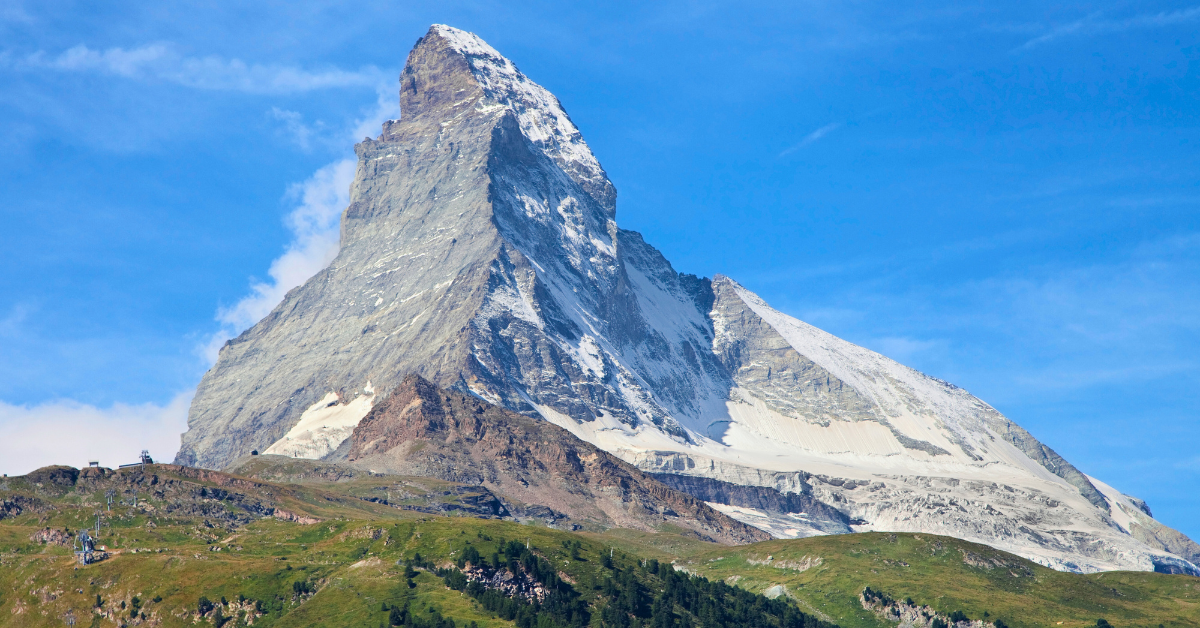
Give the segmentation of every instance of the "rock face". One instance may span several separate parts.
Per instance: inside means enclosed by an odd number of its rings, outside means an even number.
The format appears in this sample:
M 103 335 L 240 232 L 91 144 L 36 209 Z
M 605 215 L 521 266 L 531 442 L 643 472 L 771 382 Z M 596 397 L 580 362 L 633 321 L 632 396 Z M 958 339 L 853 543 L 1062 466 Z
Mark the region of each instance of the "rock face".
M 850 520 L 846 514 L 817 499 L 808 485 L 800 492 L 782 491 L 769 487 L 741 485 L 700 476 L 660 473 L 652 475 L 664 484 L 704 500 L 719 510 L 740 518 L 777 536 L 787 538 L 810 535 L 851 533 Z
M 343 219 L 340 253 L 330 266 L 290 293 L 270 315 L 226 346 L 196 392 L 178 462 L 221 469 L 253 449 L 311 458 L 346 456 L 347 440 L 337 444 L 375 403 L 373 390 L 392 390 L 410 373 L 527 416 L 540 417 L 642 469 L 808 496 L 842 514 L 798 519 L 782 498 L 747 507 L 744 494 L 696 480 L 687 484 L 730 514 L 785 536 L 823 533 L 834 518 L 852 530 L 932 531 L 992 545 L 1061 569 L 1194 569 L 1195 545 L 1142 513 L 1122 524 L 1129 498 L 1104 490 L 1034 437 L 971 394 L 784 315 L 729 278 L 682 275 L 636 233 L 616 227 L 616 191 L 558 100 L 478 37 L 446 26 L 434 26 L 413 48 L 400 80 L 401 120 L 386 122 L 380 137 L 357 144 L 358 170 Z
M 440 389 L 419 376 L 410 375 L 355 428 L 346 459 L 355 466 L 392 474 L 431 477 L 459 483 L 481 485 L 504 497 L 508 511 L 531 518 L 540 518 L 561 527 L 624 528 L 655 530 L 665 524 L 694 530 L 701 538 L 728 543 L 745 543 L 771 538 L 760 530 L 723 515 L 691 495 L 668 488 L 641 471 L 548 422 L 507 411 L 471 395 Z

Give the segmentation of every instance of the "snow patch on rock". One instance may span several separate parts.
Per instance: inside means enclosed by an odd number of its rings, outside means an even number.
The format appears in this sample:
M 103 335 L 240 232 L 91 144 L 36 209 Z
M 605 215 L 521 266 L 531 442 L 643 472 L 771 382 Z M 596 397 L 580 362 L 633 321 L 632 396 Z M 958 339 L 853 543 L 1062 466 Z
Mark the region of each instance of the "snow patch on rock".
M 803 513 L 771 513 L 758 509 L 728 505 L 712 502 L 706 502 L 711 507 L 737 520 L 765 531 L 777 538 L 791 539 L 825 535 L 828 534 L 819 527 L 820 523 Z
M 306 459 L 319 459 L 332 452 L 353 433 L 354 429 L 372 408 L 376 392 L 369 381 L 363 389 L 363 393 L 344 403 L 336 392 L 330 392 L 319 401 L 308 408 L 301 416 L 300 421 L 281 438 L 265 450 L 263 454 L 275 454 Z

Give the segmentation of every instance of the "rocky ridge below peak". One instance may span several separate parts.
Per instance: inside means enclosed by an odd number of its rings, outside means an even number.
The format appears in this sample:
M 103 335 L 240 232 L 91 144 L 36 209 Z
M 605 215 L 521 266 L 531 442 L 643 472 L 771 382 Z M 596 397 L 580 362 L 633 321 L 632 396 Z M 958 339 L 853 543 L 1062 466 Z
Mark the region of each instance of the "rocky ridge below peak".
M 514 512 L 541 512 L 551 525 L 579 528 L 603 529 L 617 527 L 652 531 L 666 525 L 693 530 L 700 538 L 728 543 L 745 543 L 771 538 L 762 531 L 723 515 L 691 495 L 671 489 L 641 471 L 548 422 L 508 411 L 466 394 L 440 388 L 419 376 L 410 375 L 366 416 L 354 431 L 346 460 L 357 467 L 399 475 L 432 477 L 458 483 L 483 485 L 504 498 Z

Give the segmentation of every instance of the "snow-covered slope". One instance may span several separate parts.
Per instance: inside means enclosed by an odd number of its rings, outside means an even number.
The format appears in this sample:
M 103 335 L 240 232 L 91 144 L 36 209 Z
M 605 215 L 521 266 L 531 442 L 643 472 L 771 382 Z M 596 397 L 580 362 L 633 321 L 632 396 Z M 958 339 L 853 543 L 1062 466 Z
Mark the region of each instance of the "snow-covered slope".
M 341 250 L 331 266 L 292 292 L 269 316 L 226 346 L 196 392 L 179 462 L 221 468 L 253 448 L 302 456 L 337 455 L 337 441 L 377 398 L 362 390 L 372 381 L 383 397 L 410 372 L 566 428 L 578 436 L 688 490 L 738 518 L 785 537 L 850 530 L 902 530 L 932 532 L 981 541 L 1062 569 L 1193 569 L 1194 544 L 1143 514 L 1128 514 L 1130 500 L 1088 477 L 982 401 L 961 390 L 784 315 L 729 278 L 705 279 L 679 273 L 639 235 L 616 227 L 616 191 L 559 101 L 475 35 L 436 24 L 411 52 L 400 81 L 401 119 L 385 123 L 381 136 L 355 146 L 360 161 L 342 226 Z

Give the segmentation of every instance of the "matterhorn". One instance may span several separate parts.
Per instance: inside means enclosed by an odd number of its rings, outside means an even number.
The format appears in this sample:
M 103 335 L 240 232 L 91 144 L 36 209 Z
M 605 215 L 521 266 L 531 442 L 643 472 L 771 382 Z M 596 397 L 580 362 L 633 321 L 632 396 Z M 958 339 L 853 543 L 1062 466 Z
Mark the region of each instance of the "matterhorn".
M 1085 474 L 983 401 L 958 388 L 780 313 L 730 277 L 705 278 L 680 273 L 637 233 L 617 227 L 617 191 L 557 98 L 476 35 L 437 24 L 415 44 L 399 80 L 400 117 L 354 147 L 359 163 L 342 218 L 339 254 L 329 266 L 289 293 L 267 317 L 225 345 L 195 394 L 177 463 L 223 469 L 251 451 L 354 464 L 375 442 L 354 431 L 408 376 L 558 427 L 673 489 L 688 493 L 719 512 L 779 538 L 876 530 L 933 533 L 984 543 L 1064 571 L 1151 570 L 1200 575 L 1200 545 L 1155 521 L 1147 504 Z

